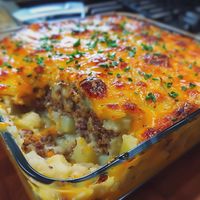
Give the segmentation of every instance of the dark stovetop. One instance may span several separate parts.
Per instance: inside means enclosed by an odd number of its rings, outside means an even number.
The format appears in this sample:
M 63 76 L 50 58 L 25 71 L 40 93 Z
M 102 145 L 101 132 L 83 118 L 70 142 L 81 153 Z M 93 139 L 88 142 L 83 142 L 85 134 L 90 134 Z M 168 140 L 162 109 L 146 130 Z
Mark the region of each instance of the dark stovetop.
M 107 11 L 126 11 L 135 13 L 139 13 L 149 18 L 172 25 L 173 26 L 180 28 L 193 33 L 200 34 L 200 0 L 141 0 L 112 0 L 108 1 L 100 0 L 81 0 L 89 8 L 86 14 L 87 15 L 99 13 Z M 15 2 L 19 8 L 29 7 L 46 3 L 51 4 L 49 3 L 67 2 L 67 0 L 36 0 L 10 0 L 10 2 Z M 7 2 L 7 0 L 3 0 L 1 1 Z
M 88 9 L 86 15 L 96 14 L 99 13 L 113 11 L 126 11 L 134 13 L 138 13 L 155 20 L 166 23 L 184 30 L 200 35 L 200 0 L 140 0 L 112 0 L 108 1 L 102 0 L 83 0 L 78 2 L 83 2 Z M 69 2 L 66 0 L 56 0 L 58 1 L 52 0 L 0 0 L 0 4 L 2 2 L 8 5 L 8 9 L 12 14 L 13 10 L 10 9 L 10 4 L 14 4 L 15 9 L 29 8 L 33 6 L 37 6 L 43 4 L 47 4 Z

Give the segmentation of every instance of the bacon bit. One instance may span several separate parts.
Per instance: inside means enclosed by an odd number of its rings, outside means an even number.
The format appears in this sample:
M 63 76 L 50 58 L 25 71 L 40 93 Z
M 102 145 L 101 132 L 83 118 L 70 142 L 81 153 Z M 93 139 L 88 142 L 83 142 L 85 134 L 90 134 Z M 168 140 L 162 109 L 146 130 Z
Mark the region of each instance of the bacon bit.
M 50 38 L 50 39 L 54 39 L 57 40 L 61 38 L 61 35 L 57 34 L 53 34 Z
M 107 61 L 108 59 L 105 55 L 97 54 L 93 57 L 92 57 L 90 61 L 94 63 L 99 63 Z
M 154 92 L 154 94 L 156 98 L 157 101 L 160 101 L 164 99 L 164 95 L 161 94 L 157 92 Z
M 153 128 L 149 128 L 141 135 L 145 138 L 143 139 L 147 139 L 146 140 L 151 138 L 152 137 L 157 134 L 157 130 Z
M 18 68 L 17 69 L 17 74 L 22 74 L 22 73 L 24 69 L 24 67 L 20 67 Z
M 20 134 L 22 134 L 22 136 L 29 135 L 33 135 L 33 131 L 28 129 L 22 129 Z
M 163 54 L 146 54 L 144 57 L 144 59 L 145 63 L 157 66 L 161 66 L 167 68 L 171 67 L 170 66 L 169 60 L 168 56 L 167 56 Z
M 137 105 L 131 102 L 127 102 L 122 105 L 122 106 L 124 110 L 131 112 L 136 112 L 134 111 L 138 110 Z
M 38 50 L 33 50 L 35 51 L 31 54 L 34 55 L 38 53 L 43 53 L 47 51 L 44 49 L 36 49 Z
M 107 74 L 103 73 L 99 73 L 98 76 L 99 77 L 103 78 L 107 78 Z
M 188 95 L 193 98 L 197 98 L 198 96 L 199 94 L 200 96 L 200 92 L 196 90 L 188 90 Z
M 142 81 L 138 81 L 136 84 L 136 86 L 147 87 L 147 84 L 146 83 Z
M 118 80 L 116 81 L 114 81 L 113 84 L 116 88 L 123 88 L 125 86 L 124 83 Z
M 107 107 L 114 110 L 119 108 L 119 105 L 117 104 L 107 104 Z
M 81 81 L 80 85 L 85 92 L 86 92 L 88 96 L 95 98 L 102 98 L 106 96 L 107 92 L 107 87 L 105 83 L 100 79 L 95 77 L 90 77 L 92 78 L 83 79 L 85 80 Z
M 0 76 L 5 76 L 9 73 L 5 70 L 2 70 L 1 68 L 0 72 Z
M 157 42 L 161 40 L 162 39 L 156 36 L 155 36 L 151 35 L 153 36 L 145 35 L 143 36 L 146 41 L 146 42 L 153 43 Z
M 3 84 L 0 84 L 0 90 L 6 89 L 8 86 Z
M 99 178 L 96 183 L 98 184 L 104 182 L 108 179 L 108 175 L 106 174 L 100 174 Z
M 191 103 L 186 102 L 186 103 L 176 110 L 173 114 L 174 116 L 180 120 L 184 118 L 197 109 L 195 105 L 189 104 Z
M 119 67 L 121 68 L 119 69 L 123 69 L 122 70 L 128 66 L 129 65 L 125 62 L 120 62 Z
M 119 51 L 125 51 L 127 48 L 127 46 L 120 46 L 115 48 Z
M 177 41 L 176 40 L 176 44 L 181 47 L 186 48 L 187 47 L 187 43 L 185 41 L 181 40 Z
M 39 66 L 35 68 L 34 67 L 34 71 L 37 73 L 43 73 L 44 72 L 44 68 L 40 66 Z
M 194 66 L 194 68 L 193 66 L 194 70 L 196 73 L 200 73 L 200 67 L 198 66 Z
M 110 24 L 111 30 L 116 31 L 118 32 L 123 30 L 121 26 L 119 25 L 121 24 L 112 23 Z

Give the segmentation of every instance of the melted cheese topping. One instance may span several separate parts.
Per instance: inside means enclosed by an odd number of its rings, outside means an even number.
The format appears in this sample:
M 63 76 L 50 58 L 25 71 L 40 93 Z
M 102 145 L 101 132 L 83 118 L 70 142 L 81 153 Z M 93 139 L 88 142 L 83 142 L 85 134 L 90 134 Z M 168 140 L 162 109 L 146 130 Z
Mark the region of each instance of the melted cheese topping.
M 122 118 L 128 115 L 133 119 L 132 128 L 129 132 L 140 138 L 146 138 L 167 127 L 200 107 L 200 83 L 199 79 L 200 65 L 200 47 L 199 43 L 189 38 L 163 30 L 146 22 L 126 17 L 113 15 L 114 16 L 95 16 L 79 22 L 75 21 L 71 21 L 57 22 L 49 24 L 33 24 L 24 28 L 15 34 L 0 41 L 0 97 L 9 96 L 15 104 L 25 104 L 34 98 L 39 98 L 44 95 L 43 91 L 45 87 L 50 86 L 61 81 L 75 84 L 84 91 L 93 110 L 100 119 L 115 120 Z M 99 85 L 89 84 L 82 88 L 81 83 L 85 80 L 92 81 L 95 77 L 103 83 Z

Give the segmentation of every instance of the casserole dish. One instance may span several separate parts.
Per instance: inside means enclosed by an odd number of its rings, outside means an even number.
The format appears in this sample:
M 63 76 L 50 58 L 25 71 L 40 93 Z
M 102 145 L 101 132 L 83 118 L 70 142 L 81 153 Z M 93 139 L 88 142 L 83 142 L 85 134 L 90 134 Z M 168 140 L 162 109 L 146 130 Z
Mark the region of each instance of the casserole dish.
M 7 68 L 14 74 L 2 71 L 1 91 L 2 99 L 1 112 L 2 118 L 1 122 L 2 137 L 19 165 L 26 173 L 24 177 L 28 182 L 36 197 L 40 199 L 116 199 L 140 185 L 199 141 L 199 80 L 199 62 L 197 56 L 200 50 L 194 39 L 190 39 L 191 35 L 163 25 L 130 14 L 118 13 L 103 16 L 90 18 L 78 24 L 70 21 L 61 24 L 59 33 L 64 34 L 64 39 L 69 38 L 68 29 L 71 25 L 69 41 L 62 40 L 61 45 L 65 44 L 59 52 L 55 47 L 60 39 L 60 34 L 49 34 L 54 28 L 58 29 L 59 23 L 51 25 L 45 24 L 35 24 L 15 34 L 11 39 L 4 39 L 1 43 L 3 58 L 2 66 Z M 185 37 L 162 30 L 156 26 L 185 35 Z M 27 66 L 25 68 L 18 59 L 22 54 Z M 29 56 L 25 55 L 24 48 L 29 52 Z M 16 62 L 12 66 L 12 60 L 17 60 L 20 65 Z M 87 52 L 81 46 L 87 46 Z M 14 54 L 10 53 L 13 49 L 14 40 Z M 2 98 L 12 96 L 11 103 L 9 98 Z M 12 55 L 9 61 L 7 55 Z M 38 130 L 43 133 L 42 138 Z M 63 68 L 63 59 L 66 64 Z M 26 80 L 31 77 L 31 82 Z M 64 53 L 60 52 L 64 48 Z M 9 79 L 5 78 L 9 74 Z M 6 81 L 11 81 L 8 85 Z M 14 85 L 14 90 L 10 86 Z M 68 101 L 63 103 L 63 99 Z M 67 51 L 71 48 L 71 52 Z

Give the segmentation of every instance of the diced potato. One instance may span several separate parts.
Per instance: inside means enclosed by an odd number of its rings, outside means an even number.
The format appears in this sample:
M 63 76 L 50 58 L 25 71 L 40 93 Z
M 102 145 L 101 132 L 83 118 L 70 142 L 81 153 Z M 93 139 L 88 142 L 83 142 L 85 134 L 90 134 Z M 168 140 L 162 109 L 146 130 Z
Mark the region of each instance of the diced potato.
M 75 147 L 71 157 L 72 160 L 77 163 L 96 163 L 97 159 L 97 158 L 96 154 L 91 145 L 86 143 L 85 139 L 81 137 L 77 138 L 77 143 L 76 147 Z
M 38 114 L 34 112 L 31 112 L 24 114 L 22 117 L 15 120 L 16 125 L 22 128 L 29 129 L 39 128 L 41 125 L 41 119 L 39 115 L 40 114 Z
M 126 117 L 122 118 L 114 121 L 112 120 L 104 120 L 103 123 L 103 127 L 108 130 L 112 130 L 116 132 L 126 132 L 130 129 L 131 123 L 132 122 L 131 119 L 132 118 Z
M 118 155 L 119 153 L 122 141 L 122 138 L 120 137 L 114 137 L 116 138 L 112 138 L 110 143 L 109 154 L 111 157 L 114 157 Z
M 76 145 L 76 140 L 75 135 L 63 135 L 63 137 L 58 137 L 56 140 L 56 146 L 53 148 L 55 153 L 59 153 L 64 154 L 66 152 L 70 152 L 72 148 Z
M 61 132 L 62 133 L 73 133 L 75 128 L 74 121 L 71 117 L 65 115 L 59 116 L 61 115 L 57 112 L 53 112 L 52 117 L 53 115 L 53 119 L 56 125 L 57 130 Z
M 56 154 L 58 155 L 55 155 L 47 159 L 47 163 L 50 167 L 50 173 L 49 175 L 53 177 L 64 178 L 64 177 L 68 177 L 71 172 L 71 166 L 67 161 L 63 155 L 62 155 Z
M 43 174 L 48 175 L 49 175 L 50 168 L 49 167 L 45 159 L 38 155 L 35 151 L 32 151 L 26 154 L 26 158 L 32 167 L 36 170 Z
M 103 123 L 103 127 L 107 130 L 112 130 L 116 132 L 120 131 L 120 124 L 116 121 L 108 120 L 104 120 Z
M 138 142 L 138 139 L 131 135 L 123 135 L 122 138 L 123 142 L 122 140 L 121 150 L 120 148 L 120 153 L 123 153 L 128 151 L 137 146 Z
M 77 178 L 84 175 L 89 173 L 88 167 L 83 165 L 84 164 L 75 164 L 73 165 L 72 166 L 72 172 L 71 176 L 74 178 Z
M 106 164 L 109 160 L 109 156 L 107 155 L 100 155 L 99 158 L 99 164 L 102 165 Z
M 74 121 L 73 119 L 67 116 L 61 116 L 60 119 L 60 131 L 63 132 L 69 133 L 73 133 L 75 128 Z

